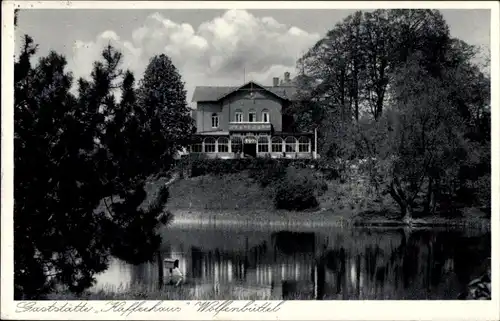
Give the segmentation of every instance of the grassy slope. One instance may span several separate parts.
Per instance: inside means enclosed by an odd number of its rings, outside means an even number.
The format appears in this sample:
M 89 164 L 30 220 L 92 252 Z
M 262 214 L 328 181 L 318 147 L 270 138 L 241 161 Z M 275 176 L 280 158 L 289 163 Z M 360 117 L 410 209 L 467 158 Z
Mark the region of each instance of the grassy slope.
M 220 210 L 239 210 L 243 209 L 256 210 L 273 210 L 272 191 L 267 188 L 262 188 L 248 177 L 246 172 L 220 176 L 204 176 L 180 180 L 172 185 L 169 206 L 174 209 L 197 209 Z M 335 181 L 326 181 L 329 189 L 318 198 L 320 204 L 319 208 L 330 210 L 362 212 L 368 210 L 373 210 L 377 211 L 389 208 L 395 210 L 391 198 L 377 196 L 369 189 L 363 181 L 350 181 L 343 183 Z
M 269 189 L 263 189 L 256 183 L 249 179 L 246 173 L 238 173 L 221 176 L 203 176 L 180 180 L 173 184 L 170 190 L 171 196 L 169 203 L 169 207 L 175 209 L 222 210 L 239 210 L 243 209 L 262 210 L 269 210 L 273 209 L 273 204 Z
M 318 197 L 320 205 L 318 210 L 306 212 L 298 212 L 278 211 L 274 209 L 271 188 L 261 188 L 258 183 L 249 178 L 246 172 L 218 176 L 212 175 L 183 179 L 177 181 L 171 185 L 168 207 L 178 218 L 196 219 L 210 216 L 217 219 L 248 220 L 250 224 L 277 221 L 285 221 L 297 224 L 310 223 L 313 219 L 317 224 L 334 223 L 340 221 L 364 225 L 387 225 L 398 220 L 398 208 L 389 195 L 384 196 L 378 195 L 370 188 L 368 183 L 361 180 L 352 179 L 342 183 L 337 180 L 327 181 L 328 189 L 324 194 Z M 485 214 L 477 211 L 468 211 L 464 217 L 452 220 L 439 217 L 426 217 L 415 222 L 421 225 L 459 225 L 472 223 L 482 225 L 489 225 L 489 220 L 484 220 Z M 149 195 L 154 195 L 159 186 L 167 180 L 163 179 L 156 182 L 152 182 L 147 188 Z

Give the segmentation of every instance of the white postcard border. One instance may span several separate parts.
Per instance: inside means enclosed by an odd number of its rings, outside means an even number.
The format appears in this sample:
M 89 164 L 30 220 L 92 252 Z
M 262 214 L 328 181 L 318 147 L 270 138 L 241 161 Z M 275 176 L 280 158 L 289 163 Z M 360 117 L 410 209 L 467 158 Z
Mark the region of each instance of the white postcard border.
M 229 9 L 233 8 L 246 9 L 282 9 L 286 8 L 301 9 L 354 9 L 401 8 L 472 9 L 491 9 L 491 77 L 492 99 L 492 124 L 500 124 L 499 101 L 499 17 L 499 4 L 493 1 L 441 2 L 408 1 L 394 2 L 319 2 L 310 1 L 284 2 L 196 1 L 156 2 L 138 1 L 134 2 L 116 1 L 3 1 L 2 6 L 2 136 L 1 227 L 1 260 L 2 264 L 1 283 L 1 319 L 58 319 L 77 320 L 84 319 L 107 320 L 121 319 L 166 320 L 203 320 L 207 319 L 228 320 L 276 320 L 280 319 L 293 320 L 311 319 L 320 320 L 411 320 L 423 319 L 442 320 L 500 320 L 499 271 L 499 205 L 497 200 L 499 189 L 499 157 L 498 142 L 500 133 L 497 126 L 491 127 L 492 145 L 492 218 L 491 223 L 492 243 L 492 301 L 288 301 L 281 306 L 278 312 L 270 313 L 207 313 L 197 312 L 196 301 L 163 301 L 164 306 L 181 307 L 181 312 L 158 313 L 150 312 L 133 313 L 122 317 L 120 313 L 100 312 L 83 313 L 69 312 L 50 313 L 36 312 L 16 313 L 18 302 L 13 300 L 13 124 L 13 75 L 14 39 L 13 12 L 14 8 L 53 9 L 167 9 Z M 66 302 L 76 305 L 81 302 L 99 311 L 109 306 L 109 301 L 38 301 L 37 306 L 48 306 L 55 302 L 59 304 Z M 129 304 L 141 301 L 125 301 Z M 234 304 L 244 303 L 236 300 Z M 155 301 L 146 301 L 150 304 Z

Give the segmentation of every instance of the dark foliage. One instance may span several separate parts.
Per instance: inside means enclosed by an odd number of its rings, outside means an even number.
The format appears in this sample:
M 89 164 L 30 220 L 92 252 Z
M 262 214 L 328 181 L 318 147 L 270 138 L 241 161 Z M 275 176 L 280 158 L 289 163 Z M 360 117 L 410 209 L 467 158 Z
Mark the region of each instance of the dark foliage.
M 103 52 L 101 61 L 95 62 L 89 80 L 79 79 L 77 97 L 69 92 L 73 82 L 71 74 L 65 72 L 66 62 L 64 57 L 53 52 L 39 60 L 37 65 L 31 66 L 30 59 L 37 49 L 30 37 L 26 36 L 19 58 L 15 64 L 14 189 L 14 278 L 16 299 L 36 299 L 51 291 L 55 284 L 63 285 L 73 292 L 80 293 L 93 284 L 93 276 L 107 268 L 109 256 L 113 255 L 132 263 L 138 263 L 153 259 L 161 239 L 155 230 L 170 220 L 171 216 L 164 208 L 168 198 L 168 191 L 166 187 L 160 191 L 149 207 L 143 207 L 146 198 L 145 185 L 155 173 L 167 171 L 172 165 L 174 153 L 182 147 L 192 132 L 191 119 L 187 116 L 185 93 L 177 71 L 165 56 L 152 59 L 137 93 L 134 87 L 134 76 L 129 72 L 123 72 L 119 68 L 122 55 L 109 45 Z M 121 99 L 118 104 L 112 91 L 121 89 Z M 165 92 L 172 93 L 167 98 Z M 162 81 L 151 81 L 158 78 Z
M 269 171 L 268 174 L 280 176 L 280 171 L 289 167 L 302 168 L 313 168 L 326 171 L 340 171 L 340 169 L 335 163 L 311 159 L 282 159 L 260 158 L 251 159 L 249 158 L 243 158 L 239 159 L 189 159 L 183 160 L 181 166 L 187 166 L 191 168 L 191 176 L 193 177 L 213 174 L 215 175 L 242 172 L 248 170 L 251 178 L 255 178 L 260 181 L 259 177 L 263 176 L 263 171 Z
M 264 188 L 268 186 L 274 182 L 284 178 L 286 175 L 286 168 L 280 164 L 275 164 L 262 169 L 252 170 L 249 176 L 259 182 L 260 186 Z
M 389 193 L 400 207 L 403 215 L 409 218 L 414 210 L 426 212 L 458 215 L 460 208 L 470 206 L 490 207 L 491 190 L 490 99 L 490 82 L 487 69 L 477 63 L 479 49 L 451 36 L 446 22 L 438 10 L 381 9 L 370 12 L 356 12 L 337 24 L 297 62 L 301 72 L 297 79 L 301 101 L 291 106 L 287 112 L 295 116 L 295 128 L 307 130 L 318 129 L 318 150 L 323 159 L 336 160 L 367 159 L 371 181 L 379 191 Z
M 301 210 L 312 209 L 316 208 L 319 204 L 312 190 L 305 186 L 294 182 L 290 184 L 284 185 L 279 185 L 275 193 L 274 200 L 275 207 L 278 209 L 293 210 Z
M 301 210 L 314 209 L 318 207 L 319 203 L 316 197 L 324 189 L 323 185 L 318 183 L 309 172 L 289 168 L 285 177 L 273 183 L 274 191 L 274 204 L 276 209 L 295 210 Z

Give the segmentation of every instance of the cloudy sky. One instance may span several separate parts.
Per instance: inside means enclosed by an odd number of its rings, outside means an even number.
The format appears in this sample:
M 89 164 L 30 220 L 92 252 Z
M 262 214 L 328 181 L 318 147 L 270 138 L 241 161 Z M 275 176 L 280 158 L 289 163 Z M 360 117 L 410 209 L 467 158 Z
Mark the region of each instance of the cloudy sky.
M 63 54 L 67 57 L 69 67 L 76 77 L 88 77 L 94 60 L 99 58 L 102 48 L 110 42 L 124 53 L 124 67 L 133 70 L 139 78 L 151 57 L 157 54 L 166 53 L 171 57 L 186 84 L 189 102 L 195 85 L 238 85 L 251 79 L 264 84 L 272 84 L 272 77 L 282 76 L 285 71 L 290 71 L 293 77 L 297 58 L 338 22 L 355 11 L 342 9 L 318 10 L 206 10 L 131 10 L 33 9 L 20 11 L 16 36 L 18 40 L 25 34 L 31 35 L 39 45 L 39 55 L 46 55 L 51 49 Z M 481 46 L 488 52 L 490 44 L 490 10 L 441 10 L 450 27 L 451 34 L 471 44 Z

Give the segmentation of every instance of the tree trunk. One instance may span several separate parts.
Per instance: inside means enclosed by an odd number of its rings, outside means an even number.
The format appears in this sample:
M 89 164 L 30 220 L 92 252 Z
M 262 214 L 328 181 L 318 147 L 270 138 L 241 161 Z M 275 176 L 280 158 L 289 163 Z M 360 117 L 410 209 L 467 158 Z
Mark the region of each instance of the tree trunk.
M 410 204 L 406 204 L 404 212 L 402 214 L 402 221 L 407 224 L 409 224 L 412 218 L 413 212 L 413 208 Z
M 395 184 L 393 181 L 390 186 L 389 193 L 398 204 L 400 207 L 401 213 L 401 217 L 404 222 L 409 222 L 409 219 L 411 219 L 413 209 L 412 208 L 412 207 L 405 196 L 403 192 L 400 188 L 395 188 Z
M 440 186 L 439 180 L 436 180 L 434 183 L 431 202 L 431 213 L 433 213 L 433 215 L 436 211 L 437 204 L 439 197 L 440 190 L 439 186 Z
M 430 213 L 433 214 L 435 214 L 436 210 L 436 195 L 435 191 L 433 191 L 431 199 L 430 209 Z
M 432 178 L 429 178 L 429 180 L 427 190 L 426 201 L 424 205 L 424 212 L 428 214 L 431 210 L 431 206 L 433 190 L 433 182 Z
M 355 119 L 357 123 L 359 120 L 359 100 L 356 96 L 355 103 Z
M 408 197 L 404 191 L 399 184 L 398 180 L 394 179 L 390 186 L 390 194 L 396 201 L 399 205 L 401 209 L 401 217 L 403 222 L 409 224 L 412 218 L 413 214 L 413 199 Z

